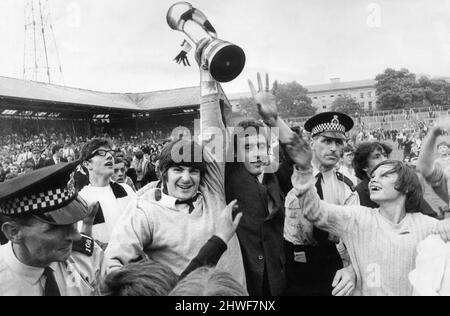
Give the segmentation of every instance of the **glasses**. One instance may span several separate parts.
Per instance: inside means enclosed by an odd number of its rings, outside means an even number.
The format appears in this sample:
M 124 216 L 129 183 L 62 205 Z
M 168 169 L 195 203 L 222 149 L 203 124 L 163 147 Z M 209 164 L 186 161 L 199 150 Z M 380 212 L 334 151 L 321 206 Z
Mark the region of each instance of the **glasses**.
M 108 153 L 113 156 L 114 156 L 115 152 L 114 150 L 107 150 L 99 149 L 95 151 L 90 155 L 90 158 L 92 158 L 96 156 L 98 156 L 105 157 Z

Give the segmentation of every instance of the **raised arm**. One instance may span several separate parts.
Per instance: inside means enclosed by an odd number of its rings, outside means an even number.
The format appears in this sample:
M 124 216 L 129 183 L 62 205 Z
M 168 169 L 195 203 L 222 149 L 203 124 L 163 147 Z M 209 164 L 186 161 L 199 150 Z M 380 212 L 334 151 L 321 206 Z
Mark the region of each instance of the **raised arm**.
M 446 121 L 440 121 L 430 130 L 426 139 L 422 146 L 421 154 L 418 161 L 417 168 L 421 173 L 425 179 L 429 178 L 432 174 L 434 170 L 434 155 L 437 142 L 439 136 L 446 135 L 450 132 L 450 122 Z
M 108 272 L 118 269 L 127 264 L 133 262 L 142 257 L 146 257 L 144 252 L 145 248 L 150 246 L 152 242 L 153 223 L 147 216 L 148 212 L 145 212 L 138 207 L 137 202 L 134 202 L 129 204 L 126 211 L 126 215 L 122 216 L 119 222 L 117 223 L 112 232 L 109 244 L 105 252 L 106 266 Z
M 205 177 L 206 184 L 213 188 L 221 194 L 224 194 L 224 184 L 225 162 L 227 144 L 226 129 L 223 121 L 220 107 L 219 92 L 219 85 L 209 73 L 208 63 L 202 51 L 208 43 L 208 40 L 203 40 L 198 45 L 196 52 L 196 60 L 199 65 L 200 75 L 200 92 L 201 96 L 200 113 L 200 140 L 206 152 L 204 157 L 207 161 L 208 173 Z
M 269 76 L 270 75 L 266 74 L 265 81 L 265 89 L 263 86 L 261 75 L 257 72 L 258 90 L 256 90 L 251 80 L 248 81 L 252 96 L 258 108 L 258 111 L 265 124 L 270 127 L 274 127 L 279 129 L 279 136 L 280 142 L 285 144 L 290 142 L 292 137 L 294 133 L 284 121 L 278 114 L 278 109 L 277 109 L 275 96 L 270 92 L 270 87 Z
M 357 206 L 340 206 L 327 203 L 321 200 L 314 186 L 315 180 L 312 169 L 306 170 L 305 169 L 301 170 L 296 167 L 293 172 L 292 178 L 293 190 L 288 194 L 295 194 L 298 199 L 298 207 L 302 212 L 306 219 L 312 223 L 317 227 L 330 233 L 336 236 L 341 237 L 355 221 L 356 210 Z M 290 205 L 286 205 L 286 207 L 290 207 Z

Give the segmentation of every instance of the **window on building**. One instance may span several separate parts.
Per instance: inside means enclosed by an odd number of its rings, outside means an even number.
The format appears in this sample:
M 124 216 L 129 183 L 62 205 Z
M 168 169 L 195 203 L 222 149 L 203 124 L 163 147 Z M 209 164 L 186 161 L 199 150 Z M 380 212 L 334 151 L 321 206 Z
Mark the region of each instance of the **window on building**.
M 364 98 L 364 93 L 360 93 L 360 98 Z
M 325 109 L 326 111 L 327 107 L 326 104 L 325 106 L 324 104 L 323 109 Z
M 336 96 L 332 95 L 329 97 L 333 98 Z
M 318 98 L 319 97 L 315 96 L 314 99 L 317 100 Z
M 364 108 L 365 104 L 364 102 L 361 102 L 359 103 L 361 108 Z
M 369 103 L 368 101 L 369 109 L 369 110 L 373 110 L 373 103 L 371 100 Z
M 368 93 L 368 97 L 372 98 L 370 97 L 372 97 L 372 92 L 370 90 Z

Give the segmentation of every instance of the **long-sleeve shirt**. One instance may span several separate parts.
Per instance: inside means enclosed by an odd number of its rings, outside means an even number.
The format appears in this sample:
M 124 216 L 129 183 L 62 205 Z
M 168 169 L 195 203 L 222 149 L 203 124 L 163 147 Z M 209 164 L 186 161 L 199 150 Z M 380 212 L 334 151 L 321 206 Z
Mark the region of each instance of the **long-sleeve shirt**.
M 444 223 L 420 213 L 408 213 L 400 223 L 394 224 L 381 215 L 379 209 L 372 209 L 359 206 L 338 206 L 321 201 L 314 188 L 312 174 L 304 175 L 295 170 L 292 179 L 295 188 L 288 194 L 297 196 L 302 211 L 305 217 L 318 227 L 340 237 L 346 245 L 353 266 L 357 275 L 357 283 L 356 294 L 372 296 L 376 295 L 385 296 L 410 296 L 414 292 L 407 276 L 415 267 L 416 248 L 420 241 L 430 235 L 438 233 L 446 228 Z
M 203 158 L 206 163 L 206 171 L 199 188 L 199 196 L 194 203 L 194 209 L 190 215 L 186 204 L 176 204 L 176 199 L 163 193 L 159 188 L 148 188 L 146 192 L 141 192 L 136 201 L 130 205 L 127 211 L 129 215 L 116 225 L 106 252 L 108 270 L 113 270 L 119 268 L 140 256 L 143 250 L 150 259 L 167 265 L 177 274 L 181 274 L 197 254 L 200 249 L 215 232 L 217 219 L 226 205 L 224 183 L 224 159 L 217 159 L 210 154 L 206 147 Z M 203 98 L 201 106 L 201 125 L 202 139 L 206 141 L 211 140 L 211 136 L 224 130 L 219 108 L 218 95 Z M 239 282 L 245 286 L 245 275 L 241 251 L 237 237 L 235 236 L 228 242 L 228 249 L 219 261 L 217 267 L 230 273 Z

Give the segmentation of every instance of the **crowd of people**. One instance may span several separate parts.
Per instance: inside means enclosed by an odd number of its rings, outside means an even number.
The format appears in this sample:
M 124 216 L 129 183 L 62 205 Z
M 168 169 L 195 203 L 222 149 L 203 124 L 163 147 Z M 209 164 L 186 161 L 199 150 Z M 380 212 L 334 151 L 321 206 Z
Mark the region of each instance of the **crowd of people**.
M 202 52 L 206 42 L 198 44 L 197 59 L 200 66 L 200 140 L 182 136 L 163 143 L 144 140 L 120 143 L 108 137 L 76 140 L 63 136 L 51 146 L 51 153 L 43 157 L 42 147 L 22 147 L 13 162 L 4 157 L 5 182 L 0 185 L 1 234 L 0 261 L 0 295 L 34 295 L 57 296 L 71 295 L 150 296 L 263 296 L 440 295 L 450 295 L 449 252 L 450 222 L 432 208 L 423 193 L 423 184 L 428 183 L 448 206 L 450 173 L 449 146 L 440 139 L 450 131 L 449 122 L 437 122 L 426 131 L 417 163 L 413 164 L 390 158 L 394 148 L 385 141 L 403 139 L 403 132 L 378 130 L 367 134 L 360 132 L 349 138 L 355 125 L 353 119 L 343 113 L 327 112 L 313 116 L 300 128 L 291 128 L 278 114 L 275 99 L 269 90 L 269 76 L 264 81 L 258 73 L 256 88 L 250 80 L 250 89 L 262 121 L 244 120 L 232 131 L 226 128 L 221 114 L 218 83 L 211 77 Z M 14 140 L 3 137 L 7 144 Z M 278 131 L 274 140 L 272 129 Z

